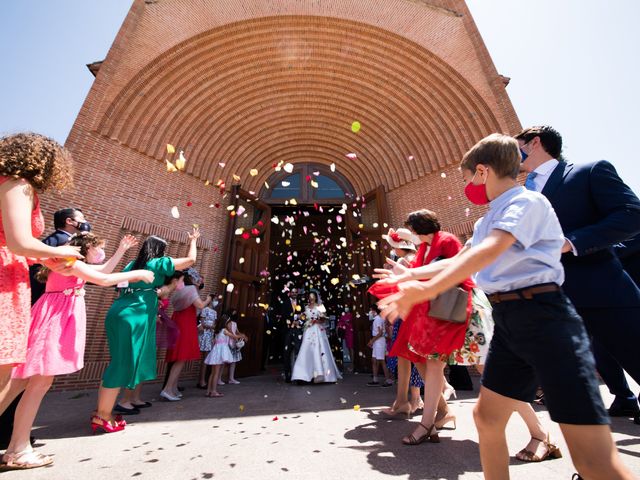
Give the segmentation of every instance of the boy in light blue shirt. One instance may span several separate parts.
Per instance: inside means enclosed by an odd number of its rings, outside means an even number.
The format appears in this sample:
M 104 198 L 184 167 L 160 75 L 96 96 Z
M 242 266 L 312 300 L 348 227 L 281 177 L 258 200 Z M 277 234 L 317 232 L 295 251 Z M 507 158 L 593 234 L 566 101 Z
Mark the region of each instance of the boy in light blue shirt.
M 508 479 L 509 456 L 505 436 L 506 423 L 520 402 L 532 402 L 538 385 L 542 386 L 551 418 L 559 423 L 578 473 L 588 479 L 634 479 L 621 462 L 611 436 L 608 417 L 599 392 L 593 356 L 582 320 L 561 290 L 564 274 L 560 259 L 564 238 L 559 222 L 550 204 L 543 195 L 525 189 L 516 182 L 522 158 L 517 141 L 505 135 L 494 134 L 482 140 L 466 153 L 461 164 L 467 198 L 474 204 L 489 204 L 488 213 L 475 224 L 473 237 L 456 257 L 423 267 L 421 273 L 413 271 L 412 278 L 430 278 L 427 282 L 407 281 L 399 284 L 400 292 L 381 301 L 382 315 L 388 319 L 405 318 L 414 305 L 433 299 L 445 291 L 455 287 L 471 274 L 492 303 L 495 329 L 483 375 L 481 389 L 474 415 L 479 434 L 480 452 L 485 479 Z M 559 456 L 559 451 L 547 440 L 549 456 Z M 424 427 L 430 435 L 434 424 Z

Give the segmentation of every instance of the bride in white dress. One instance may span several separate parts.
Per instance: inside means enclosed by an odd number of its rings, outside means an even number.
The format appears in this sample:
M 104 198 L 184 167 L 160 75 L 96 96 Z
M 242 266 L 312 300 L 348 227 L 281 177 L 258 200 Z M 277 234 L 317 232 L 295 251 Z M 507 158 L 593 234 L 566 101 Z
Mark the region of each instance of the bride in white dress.
M 342 378 L 335 362 L 325 328 L 326 312 L 317 291 L 311 291 L 309 295 L 309 303 L 305 308 L 304 314 L 306 319 L 303 337 L 293 370 L 291 379 L 317 383 L 333 383 Z

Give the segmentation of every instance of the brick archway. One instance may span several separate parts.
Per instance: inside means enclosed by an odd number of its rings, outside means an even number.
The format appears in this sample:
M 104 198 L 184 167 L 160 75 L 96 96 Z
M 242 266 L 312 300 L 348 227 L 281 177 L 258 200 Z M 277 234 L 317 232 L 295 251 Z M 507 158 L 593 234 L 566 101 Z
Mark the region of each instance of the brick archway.
M 166 142 L 181 145 L 191 160 L 186 172 L 204 181 L 230 180 L 230 172 L 220 167 L 218 163 L 233 164 L 237 173 L 257 168 L 261 174 L 243 179 L 243 186 L 254 191 L 265 181 L 273 164 L 281 161 L 295 163 L 303 158 L 325 165 L 334 163 L 360 193 L 382 185 L 391 190 L 458 160 L 474 139 L 502 128 L 492 110 L 466 79 L 447 63 L 422 46 L 383 29 L 345 19 L 309 16 L 285 16 L 254 19 L 232 23 L 194 36 L 156 57 L 128 83 L 107 109 L 97 131 L 148 156 L 162 160 Z M 363 129 L 356 135 L 349 129 L 352 121 L 360 121 Z M 348 152 L 357 154 L 356 162 L 345 157 Z

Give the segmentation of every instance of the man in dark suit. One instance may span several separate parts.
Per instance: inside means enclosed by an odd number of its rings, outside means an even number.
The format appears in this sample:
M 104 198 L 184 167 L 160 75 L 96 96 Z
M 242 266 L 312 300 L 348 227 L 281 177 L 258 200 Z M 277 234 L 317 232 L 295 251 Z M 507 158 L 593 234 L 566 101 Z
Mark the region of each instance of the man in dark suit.
M 86 220 L 81 210 L 76 208 L 66 208 L 54 212 L 54 225 L 55 231 L 42 241 L 49 246 L 60 246 L 66 244 L 69 240 L 71 236 L 77 233 L 91 230 L 91 226 Z M 45 290 L 45 285 L 37 281 L 35 277 L 41 267 L 40 265 L 32 265 L 30 269 L 31 299 L 32 306 L 42 295 Z
M 56 230 L 42 241 L 43 243 L 54 247 L 65 245 L 73 234 L 91 230 L 90 224 L 86 220 L 81 210 L 74 208 L 68 208 L 59 210 L 54 213 L 54 226 Z M 0 451 L 7 448 L 12 434 L 14 421 L 15 411 L 22 396 L 21 392 L 0 416 Z M 37 281 L 35 277 L 41 267 L 40 265 L 34 265 L 30 267 L 31 301 L 32 305 L 41 297 L 45 290 L 45 285 Z
M 640 234 L 640 200 L 620 178 L 612 164 L 604 160 L 589 164 L 577 165 L 564 162 L 561 157 L 562 139 L 559 133 L 550 126 L 527 128 L 516 136 L 523 154 L 523 168 L 528 174 L 525 187 L 542 192 L 553 205 L 566 237 L 562 258 L 566 278 L 563 288 L 583 319 L 592 338 L 598 371 L 615 398 L 609 410 L 611 416 L 636 416 L 639 412 L 637 400 L 629 388 L 623 374 L 619 374 L 620 366 L 640 384 L 640 355 L 637 345 L 640 334 L 640 291 L 623 267 L 613 248 L 617 244 Z
M 303 333 L 301 317 L 302 311 L 302 307 L 298 301 L 298 289 L 294 286 L 290 286 L 287 297 L 281 300 L 279 312 L 279 325 L 286 331 L 283 348 L 283 360 L 285 381 L 290 384 L 292 371 L 292 359 L 294 355 L 297 355 L 300 347 Z

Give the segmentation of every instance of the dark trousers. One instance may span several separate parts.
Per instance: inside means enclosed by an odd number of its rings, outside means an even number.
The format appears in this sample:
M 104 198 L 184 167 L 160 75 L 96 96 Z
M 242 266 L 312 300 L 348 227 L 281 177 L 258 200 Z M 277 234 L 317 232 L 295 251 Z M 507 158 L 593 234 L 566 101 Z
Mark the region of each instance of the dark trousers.
M 303 330 L 295 328 L 289 328 L 286 334 L 283 350 L 283 362 L 285 379 L 290 380 L 292 372 L 292 360 L 293 356 L 298 354 L 302 342 Z
M 458 365 L 449 365 L 449 383 L 457 390 L 464 390 L 471 391 L 474 387 L 466 366 Z
M 640 351 L 637 346 L 640 335 L 640 308 L 577 308 L 578 312 L 583 319 L 591 337 L 597 370 L 612 394 L 616 397 L 619 406 L 630 407 L 636 406 L 636 399 L 626 380 L 623 370 L 627 372 L 636 382 L 640 383 Z

